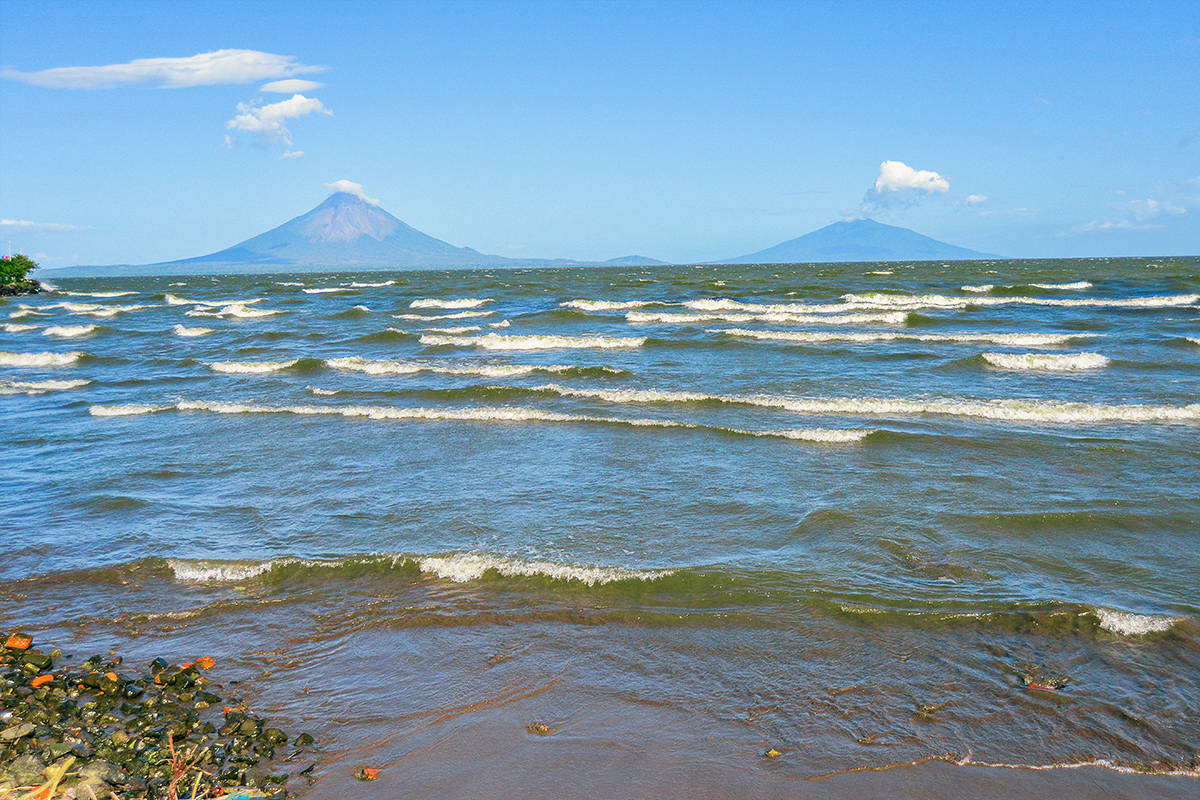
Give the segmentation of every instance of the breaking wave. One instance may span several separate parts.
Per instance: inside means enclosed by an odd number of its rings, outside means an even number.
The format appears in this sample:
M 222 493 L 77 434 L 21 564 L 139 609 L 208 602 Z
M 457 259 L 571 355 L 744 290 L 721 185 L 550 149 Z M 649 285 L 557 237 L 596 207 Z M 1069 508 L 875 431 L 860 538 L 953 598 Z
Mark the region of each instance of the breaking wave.
M 186 312 L 186 316 L 203 317 L 225 317 L 249 319 L 266 317 L 287 312 L 277 309 L 251 308 L 241 301 L 221 307 L 214 311 L 207 311 L 200 309 L 196 309 Z
M 1087 352 L 1072 354 L 1046 354 L 984 353 L 981 358 L 988 364 L 994 367 L 1007 370 L 1058 371 L 1076 371 L 1100 369 L 1110 364 L 1110 359 L 1100 354 Z
M 424 298 L 412 301 L 409 305 L 410 308 L 435 308 L 454 309 L 475 308 L 488 303 L 493 302 L 492 298 L 468 298 L 450 299 Z
M 619 311 L 640 308 L 653 305 L 664 305 L 659 301 L 639 300 L 627 301 L 573 300 L 560 303 L 560 307 L 568 308 L 585 311 Z
M 1092 287 L 1094 285 L 1088 281 L 1075 281 L 1077 282 L 1057 283 L 1032 283 L 1028 286 L 1048 290 L 1084 290 Z
M 90 324 L 86 325 L 62 326 L 52 326 L 45 328 L 42 332 L 43 335 L 61 338 L 79 338 L 88 336 L 94 333 L 100 327 L 95 324 Z
M 622 375 L 625 371 L 607 366 L 587 367 L 563 365 L 488 364 L 449 366 L 410 361 L 380 360 L 370 360 L 357 357 L 326 359 L 325 364 L 331 368 L 375 375 L 428 373 L 496 378 L 516 377 L 537 373 L 548 373 L 555 374 L 572 373 Z
M 355 288 L 375 288 L 394 285 L 396 282 L 394 279 L 381 282 L 356 282 L 358 281 L 351 282 L 350 287 Z
M 1200 420 L 1200 403 L 1181 406 L 1079 403 L 1043 400 L 1005 399 L 988 401 L 952 398 L 927 400 L 872 398 L 796 398 L 768 395 L 728 395 L 641 389 L 586 389 L 550 384 L 532 389 L 567 397 L 596 399 L 616 403 L 718 403 L 761 407 L 808 415 L 883 416 L 927 414 L 1025 422 L 1071 423 L 1145 422 L 1152 423 L 1176 423 Z
M 564 336 L 554 335 L 502 335 L 493 333 L 479 336 L 421 335 L 420 344 L 431 346 L 449 346 L 480 347 L 485 349 L 500 350 L 577 349 L 594 348 L 606 349 L 641 347 L 646 341 L 645 337 Z
M 759 313 L 715 312 L 690 314 L 684 313 L 667 313 L 630 311 L 625 316 L 627 321 L 634 324 L 690 324 L 706 322 L 756 322 L 807 325 L 837 325 L 858 324 L 903 325 L 908 320 L 909 312 L 855 313 L 819 315 L 786 313 Z
M 75 364 L 87 354 L 80 351 L 61 353 L 40 352 L 30 353 L 17 353 L 0 351 L 0 366 L 29 367 L 56 367 L 69 366 Z
M 205 412 L 225 414 L 287 414 L 303 416 L 335 416 L 381 420 L 400 420 L 494 422 L 516 423 L 527 422 L 599 424 L 641 428 L 656 428 L 706 431 L 729 435 L 828 443 L 847 443 L 860 442 L 875 432 L 868 430 L 853 431 L 818 429 L 747 430 L 662 419 L 636 419 L 570 414 L 523 407 L 485 407 L 439 408 L 362 406 L 315 406 L 307 405 L 279 406 L 213 401 L 185 401 L 169 405 L 132 404 L 92 405 L 88 412 L 95 416 L 118 416 L 147 414 L 173 410 L 185 412 Z
M 837 342 L 860 343 L 891 341 L 909 341 L 931 343 L 986 343 L 1010 346 L 1049 347 L 1063 346 L 1077 339 L 1097 337 L 1102 334 L 1081 333 L 1063 334 L 1031 333 L 967 333 L 925 334 L 890 332 L 820 332 L 798 331 L 769 331 L 745 329 L 713 329 L 705 332 L 761 340 L 800 343 L 816 343 Z
M 1058 307 L 1133 308 L 1161 308 L 1193 305 L 1200 301 L 1200 294 L 1123 298 L 1049 298 L 1016 296 L 1012 297 L 956 297 L 937 294 L 925 294 L 921 295 L 872 293 L 860 294 L 842 294 L 841 301 L 861 307 L 901 307 L 918 308 L 923 307 L 956 308 L 972 305 L 981 306 L 995 306 L 1016 304 Z
M 494 315 L 496 311 L 464 311 L 455 313 L 438 315 L 430 314 L 393 314 L 392 316 L 397 319 L 422 321 L 437 320 L 462 319 L 482 317 Z
M 306 288 L 302 289 L 302 293 L 311 294 L 336 293 L 350 292 L 355 290 L 351 287 L 324 287 L 322 288 Z
M 73 380 L 18 381 L 0 380 L 0 395 L 10 395 L 17 394 L 36 395 L 54 391 L 63 391 L 82 387 L 90 384 L 91 380 L 83 379 Z
M 264 374 L 288 369 L 297 365 L 301 359 L 295 359 L 288 361 L 235 362 L 231 361 L 217 362 L 209 364 L 210 369 L 217 372 L 236 374 Z
M 32 324 L 23 324 L 7 323 L 2 326 L 5 333 L 19 333 L 35 330 L 40 326 Z
M 213 329 L 201 327 L 187 327 L 177 323 L 172 329 L 174 334 L 183 337 L 197 337 L 206 335 L 213 332 Z

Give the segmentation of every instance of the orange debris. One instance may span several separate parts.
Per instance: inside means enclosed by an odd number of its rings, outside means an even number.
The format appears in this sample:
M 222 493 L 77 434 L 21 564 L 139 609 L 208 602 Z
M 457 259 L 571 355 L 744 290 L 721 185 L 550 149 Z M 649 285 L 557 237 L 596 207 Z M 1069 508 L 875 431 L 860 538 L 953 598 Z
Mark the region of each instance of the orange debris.
M 31 685 L 33 688 L 37 688 L 53 680 L 53 674 L 44 674 L 36 677 L 31 681 Z
M 31 635 L 20 633 L 12 633 L 7 638 L 4 646 L 11 649 L 25 650 L 31 647 L 33 640 Z
M 197 659 L 194 663 L 201 669 L 205 670 L 213 668 L 215 665 L 215 660 L 209 656 L 204 656 Z

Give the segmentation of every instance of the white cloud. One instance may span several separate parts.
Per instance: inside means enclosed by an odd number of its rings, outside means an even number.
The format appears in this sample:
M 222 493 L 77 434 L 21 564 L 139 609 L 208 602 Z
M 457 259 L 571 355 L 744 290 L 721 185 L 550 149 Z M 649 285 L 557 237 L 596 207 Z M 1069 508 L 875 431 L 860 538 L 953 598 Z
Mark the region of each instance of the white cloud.
M 883 161 L 880 167 L 880 172 L 875 182 L 875 193 L 912 190 L 930 193 L 946 193 L 950 187 L 949 182 L 937 172 L 928 170 L 917 170 L 900 161 Z
M 30 72 L 8 69 L 0 70 L 0 77 L 48 88 L 85 89 L 100 89 L 147 84 L 168 88 L 247 83 L 323 71 L 326 67 L 301 64 L 292 56 L 240 49 L 223 49 L 185 57 L 136 59 L 127 63 L 96 66 L 62 67 Z
M 379 200 L 369 197 L 365 195 L 362 184 L 343 179 L 322 185 L 332 193 L 343 192 L 355 195 L 366 202 L 376 206 L 380 205 Z
M 0 219 L 0 228 L 11 230 L 34 231 L 77 231 L 94 230 L 92 226 L 83 226 L 64 223 L 46 222 L 39 222 L 21 219 Z
M 274 103 L 258 106 L 248 103 L 239 103 L 237 107 L 238 115 L 226 122 L 226 128 L 232 131 L 240 131 L 254 134 L 261 143 L 275 143 L 288 146 L 292 144 L 291 133 L 287 126 L 287 121 L 315 113 L 319 113 L 332 116 L 332 111 L 326 108 L 319 99 L 307 97 L 301 94 L 295 94 L 291 98 Z M 226 145 L 231 143 L 230 137 L 226 135 Z
M 969 206 L 978 205 L 987 202 L 988 198 L 986 195 L 980 194 L 969 194 L 964 202 Z
M 280 93 L 285 94 L 312 91 L 323 87 L 324 84 L 314 81 L 302 79 L 285 79 L 267 83 L 260 87 L 260 91 L 270 93 Z
M 281 160 L 301 158 L 304 154 L 304 151 L 293 151 L 289 150 L 281 154 L 280 158 Z
M 921 196 L 938 193 L 946 193 L 950 187 L 949 181 L 937 172 L 928 170 L 917 170 L 900 161 L 890 160 L 881 163 L 879 174 L 872 188 L 867 191 L 860 206 L 859 212 L 864 215 L 904 208 L 916 204 Z

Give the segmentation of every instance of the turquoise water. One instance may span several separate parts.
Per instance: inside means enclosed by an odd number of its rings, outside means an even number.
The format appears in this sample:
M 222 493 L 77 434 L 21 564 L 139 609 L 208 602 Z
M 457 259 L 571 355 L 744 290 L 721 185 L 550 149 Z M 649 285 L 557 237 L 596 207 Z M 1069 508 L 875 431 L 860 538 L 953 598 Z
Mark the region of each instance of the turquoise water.
M 215 649 L 283 716 L 325 726 L 330 758 L 315 794 L 354 792 L 337 770 L 356 746 L 469 698 L 508 709 L 508 686 L 541 686 L 483 728 L 546 717 L 611 748 L 668 715 L 695 757 L 754 779 L 761 742 L 784 750 L 771 781 L 937 756 L 957 762 L 1038 766 L 1103 761 L 1123 771 L 1195 774 L 1200 725 L 1200 259 L 1110 260 L 369 273 L 55 280 L 56 291 L 0 303 L 0 465 L 7 501 L 0 523 L 0 626 L 25 626 L 83 649 L 116 646 L 136 654 Z M 408 677 L 383 703 L 344 677 L 359 660 L 386 660 Z M 385 746 L 399 760 L 433 729 L 421 728 Z M 1070 678 L 1056 693 L 1028 689 L 1025 682 Z

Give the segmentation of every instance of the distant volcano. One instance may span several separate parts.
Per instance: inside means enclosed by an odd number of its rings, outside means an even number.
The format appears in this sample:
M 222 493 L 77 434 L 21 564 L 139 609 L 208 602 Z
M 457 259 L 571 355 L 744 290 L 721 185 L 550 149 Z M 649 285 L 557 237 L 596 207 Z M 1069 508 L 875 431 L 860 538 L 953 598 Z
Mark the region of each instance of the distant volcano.
M 215 253 L 188 259 L 147 265 L 159 272 L 179 268 L 189 272 L 218 268 L 226 271 L 257 272 L 272 270 L 425 268 L 486 266 L 600 264 L 616 266 L 637 266 L 663 263 L 645 257 L 631 256 L 603 262 L 583 262 L 570 260 L 514 259 L 481 253 L 469 247 L 457 247 L 413 228 L 375 204 L 356 194 L 340 191 L 334 193 L 314 209 L 271 230 Z
M 834 223 L 810 233 L 763 250 L 713 263 L 743 264 L 750 263 L 862 262 L 940 260 L 967 260 L 993 257 L 987 254 L 941 242 L 905 228 L 883 224 L 869 218 Z

